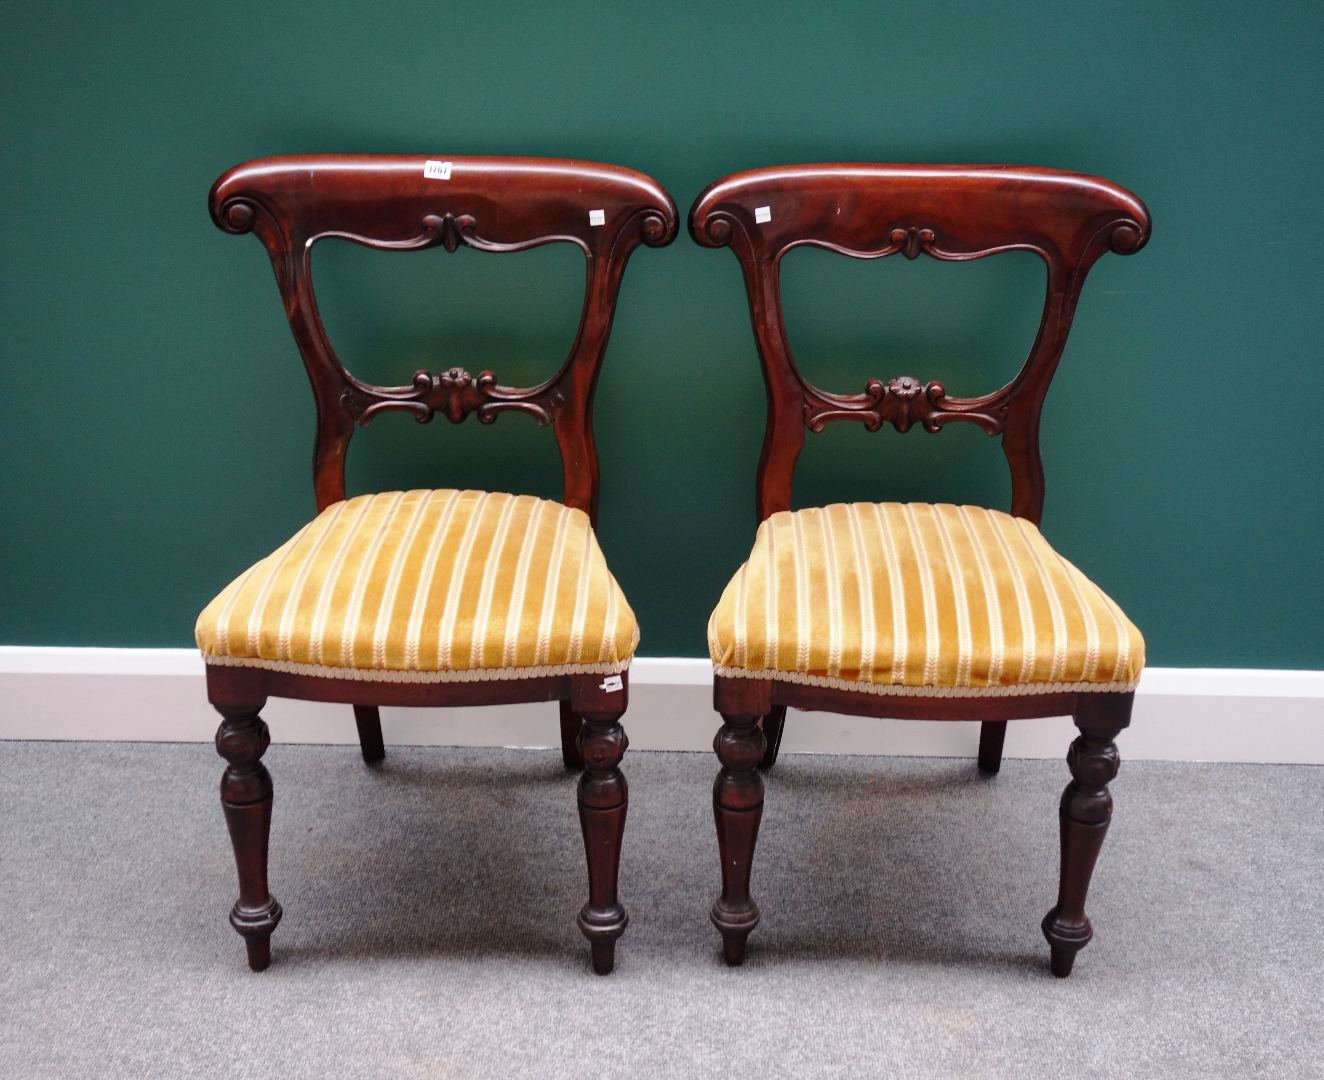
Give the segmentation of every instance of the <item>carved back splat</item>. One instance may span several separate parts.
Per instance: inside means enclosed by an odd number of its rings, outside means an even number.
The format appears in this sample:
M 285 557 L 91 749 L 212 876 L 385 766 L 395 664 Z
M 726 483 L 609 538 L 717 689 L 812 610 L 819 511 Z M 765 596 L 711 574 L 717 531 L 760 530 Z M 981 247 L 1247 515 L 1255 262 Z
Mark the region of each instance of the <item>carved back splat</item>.
M 1038 438 L 1042 403 L 1061 355 L 1084 280 L 1093 263 L 1108 250 L 1128 255 L 1142 248 L 1151 233 L 1145 205 L 1124 189 L 1097 178 L 1037 168 L 848 164 L 777 167 L 736 174 L 714 183 L 695 201 L 688 221 L 695 242 L 708 247 L 730 246 L 742 265 L 768 396 L 768 419 L 758 473 L 759 520 L 790 507 L 793 470 L 808 430 L 819 431 L 834 420 L 855 419 L 875 431 L 887 422 L 903 433 L 916 424 L 934 433 L 953 421 L 972 421 L 990 435 L 1000 435 L 1012 476 L 1012 514 L 1040 523 L 1045 485 Z M 1012 381 L 991 394 L 967 399 L 948 397 L 942 384 L 901 376 L 886 382 L 870 380 L 863 395 L 839 395 L 820 390 L 803 378 L 792 357 L 782 316 L 779 274 L 781 257 L 801 244 L 817 246 L 857 258 L 873 259 L 899 253 L 912 260 L 922 253 L 943 261 L 966 261 L 1012 250 L 1034 251 L 1047 265 L 1047 293 L 1038 334 L 1023 367 Z
M 598 467 L 592 429 L 592 395 L 609 334 L 621 277 L 630 254 L 641 243 L 660 248 L 674 240 L 678 225 L 676 206 L 660 186 L 642 174 L 613 166 L 549 159 L 454 157 L 435 178 L 423 157 L 309 156 L 257 160 L 234 168 L 218 179 L 210 194 L 210 211 L 217 226 L 230 233 L 255 232 L 268 250 L 291 326 L 311 382 L 317 406 L 314 480 L 318 511 L 345 497 L 344 461 L 353 430 L 386 410 L 404 410 L 426 423 L 438 412 L 457 424 L 473 412 L 485 424 L 507 409 L 522 412 L 553 428 L 563 462 L 564 504 L 585 510 L 596 522 Z M 460 245 L 488 252 L 513 252 L 556 241 L 578 245 L 586 257 L 586 294 L 574 344 L 556 375 L 529 389 L 500 386 L 491 371 L 473 375 L 459 367 L 437 375 L 420 370 L 409 387 L 380 387 L 357 380 L 335 355 L 318 312 L 309 269 L 312 245 L 333 236 L 375 249 L 408 251 L 440 246 L 453 253 Z

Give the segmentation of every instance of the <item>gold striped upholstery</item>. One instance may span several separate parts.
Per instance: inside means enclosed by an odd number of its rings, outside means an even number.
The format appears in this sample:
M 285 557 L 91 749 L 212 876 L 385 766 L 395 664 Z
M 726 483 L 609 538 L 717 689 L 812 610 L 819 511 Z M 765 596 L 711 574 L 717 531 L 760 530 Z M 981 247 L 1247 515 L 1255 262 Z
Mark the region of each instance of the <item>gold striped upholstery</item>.
M 305 674 L 389 681 L 441 682 L 581 673 L 617 673 L 627 668 L 639 637 L 634 615 L 608 569 L 586 513 L 535 497 L 473 491 L 415 490 L 365 495 L 331 505 L 280 548 L 235 579 L 201 612 L 195 634 L 207 663 L 262 667 Z
M 782 680 L 885 694 L 956 697 L 1078 691 L 1128 691 L 1134 689 L 1144 663 L 1144 642 L 1138 630 L 1108 596 L 1053 550 L 1033 524 L 1001 512 L 970 506 L 859 502 L 771 515 L 760 527 L 749 559 L 727 586 L 708 624 L 709 649 L 718 675 Z

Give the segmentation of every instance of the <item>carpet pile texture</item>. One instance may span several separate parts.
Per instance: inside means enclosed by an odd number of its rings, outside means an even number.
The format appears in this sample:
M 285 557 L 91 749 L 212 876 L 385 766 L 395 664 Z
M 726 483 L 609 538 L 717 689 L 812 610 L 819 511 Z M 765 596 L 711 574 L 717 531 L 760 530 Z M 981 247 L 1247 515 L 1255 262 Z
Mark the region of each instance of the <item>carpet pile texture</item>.
M 611 977 L 594 977 L 574 917 L 587 892 L 572 777 L 553 751 L 389 747 L 385 762 L 368 768 L 353 747 L 274 745 L 265 757 L 276 784 L 270 880 L 285 910 L 268 972 L 251 974 L 226 916 L 236 892 L 232 853 L 216 795 L 223 764 L 208 745 L 0 742 L 0 1077 L 156 1077 L 714 1077 L 1308 1077 L 1324 1068 L 1323 770 L 1306 767 L 1126 762 L 1124 735 L 1113 822 L 1088 905 L 1097 933 L 1068 981 L 1052 979 L 1038 922 L 1056 898 L 1058 796 L 1068 778 L 1065 763 L 1008 760 L 997 778 L 981 778 L 971 760 L 786 755 L 770 775 L 753 885 L 764 915 L 742 969 L 726 969 L 707 913 L 719 885 L 710 791 L 717 761 L 708 754 L 627 753 L 623 765 L 632 790 L 620 886 L 631 919 Z

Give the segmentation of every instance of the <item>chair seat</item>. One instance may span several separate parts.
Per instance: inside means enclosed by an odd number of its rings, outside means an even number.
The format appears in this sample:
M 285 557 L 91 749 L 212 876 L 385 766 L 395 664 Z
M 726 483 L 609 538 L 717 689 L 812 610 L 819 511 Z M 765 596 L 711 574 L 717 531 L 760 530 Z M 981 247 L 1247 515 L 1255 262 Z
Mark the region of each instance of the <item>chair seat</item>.
M 759 528 L 750 558 L 728 584 L 709 622 L 708 641 L 717 675 L 772 679 L 882 694 L 967 697 L 1079 691 L 1126 692 L 1135 689 L 1144 663 L 1144 639 L 1116 603 L 1052 548 L 1032 523 L 995 510 L 945 504 L 855 503 L 772 514 Z
M 196 625 L 196 640 L 209 664 L 260 667 L 308 675 L 382 681 L 439 682 L 624 671 L 639 641 L 636 618 L 607 567 L 586 513 L 538 498 L 477 491 L 413 490 L 367 495 L 332 504 L 281 547 L 236 578 L 204 609 Z

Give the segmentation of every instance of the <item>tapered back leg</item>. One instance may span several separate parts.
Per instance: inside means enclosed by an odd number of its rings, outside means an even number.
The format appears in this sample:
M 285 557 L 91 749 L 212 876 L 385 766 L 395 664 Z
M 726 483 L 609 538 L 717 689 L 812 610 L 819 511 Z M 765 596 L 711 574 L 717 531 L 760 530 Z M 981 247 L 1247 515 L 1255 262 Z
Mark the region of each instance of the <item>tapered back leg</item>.
M 374 763 L 383 759 L 385 755 L 385 751 L 379 707 L 354 705 L 354 713 L 363 759 L 367 763 Z

